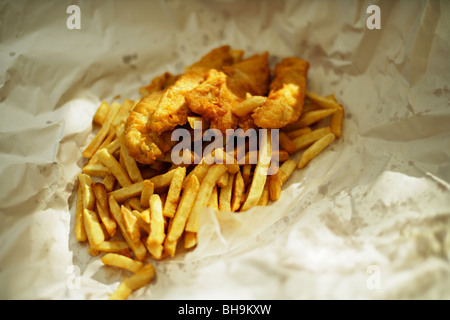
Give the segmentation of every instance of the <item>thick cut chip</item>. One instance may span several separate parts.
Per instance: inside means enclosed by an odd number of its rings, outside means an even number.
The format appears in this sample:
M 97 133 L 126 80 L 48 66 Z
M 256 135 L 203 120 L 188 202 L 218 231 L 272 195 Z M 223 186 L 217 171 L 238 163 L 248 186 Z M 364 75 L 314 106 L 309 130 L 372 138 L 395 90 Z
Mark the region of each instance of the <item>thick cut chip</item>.
M 98 108 L 93 118 L 94 123 L 96 123 L 99 125 L 103 125 L 107 118 L 109 111 L 110 107 L 108 103 L 105 101 L 103 101 Z
M 124 187 L 128 186 L 132 184 L 132 182 L 128 175 L 126 171 L 114 157 L 106 150 L 108 149 L 103 148 L 103 149 L 98 150 L 97 155 L 99 159 L 111 172 L 116 178 L 122 187 Z
M 141 173 L 135 159 L 134 158 L 130 156 L 129 152 L 126 146 L 124 131 L 125 131 L 125 126 L 123 123 L 118 129 L 116 133 L 120 144 L 120 154 L 123 159 L 126 168 L 129 176 L 132 181 L 134 182 L 138 182 L 143 180 Z
M 153 194 L 150 198 L 150 213 L 151 217 L 150 222 L 150 233 L 147 239 L 147 246 L 150 252 L 155 259 L 161 259 L 163 251 L 163 244 L 165 237 L 165 220 L 163 214 L 162 202 L 160 196 L 157 194 Z
M 244 211 L 256 206 L 263 192 L 267 176 L 268 169 L 270 165 L 271 159 L 271 134 L 265 131 L 261 131 L 261 141 L 258 162 L 256 166 L 249 192 L 247 197 L 245 201 L 242 206 L 241 210 Z
M 92 181 L 91 177 L 85 174 L 81 173 L 79 175 L 78 173 L 79 187 L 81 188 L 82 192 L 83 205 L 83 209 L 94 210 L 95 201 L 95 197 L 91 187 Z
M 149 264 L 144 266 L 137 270 L 135 274 L 123 280 L 123 281 L 116 290 L 109 298 L 109 300 L 123 300 L 127 299 L 132 292 L 150 283 L 153 278 L 155 274 L 155 269 L 153 265 Z
M 190 215 L 186 226 L 186 230 L 192 232 L 198 232 L 198 221 L 200 212 L 202 209 L 207 207 L 212 191 L 215 185 L 222 175 L 226 172 L 227 168 L 224 164 L 215 164 L 211 165 L 205 177 L 202 181 L 200 187 L 195 204 Z
M 166 253 L 173 257 L 175 253 L 176 245 L 178 240 L 181 236 L 185 228 L 186 223 L 195 201 L 200 185 L 197 177 L 194 175 L 190 177 L 190 178 L 186 185 L 179 203 L 176 212 L 169 229 L 164 245 Z
M 108 115 L 101 128 L 93 139 L 87 147 L 83 152 L 83 156 L 87 158 L 91 158 L 96 152 L 103 142 L 112 128 L 112 124 L 116 116 L 120 109 L 120 104 L 114 102 L 110 107 Z
M 98 246 L 105 241 L 105 237 L 101 225 L 95 212 L 87 209 L 84 209 L 83 215 L 84 219 L 84 223 L 88 240 L 90 245 L 92 249 L 97 250 Z
M 116 233 L 117 227 L 115 222 L 110 215 L 107 192 L 105 187 L 102 183 L 94 182 L 91 184 L 96 200 L 96 206 L 97 212 L 110 237 L 113 237 Z
M 332 109 L 339 109 L 339 105 L 336 101 L 331 98 L 321 96 L 313 92 L 309 91 L 305 93 L 305 95 L 310 101 L 323 108 Z
M 297 168 L 299 169 L 303 168 L 307 164 L 320 153 L 332 142 L 335 140 L 335 136 L 333 133 L 329 133 L 318 140 L 304 151 L 302 155 Z
M 169 217 L 173 217 L 176 211 L 179 200 L 183 182 L 186 174 L 186 167 L 178 167 L 175 171 L 171 182 L 169 188 L 164 206 L 163 212 L 164 216 Z
M 105 265 L 117 267 L 123 269 L 130 271 L 134 273 L 138 271 L 138 270 L 142 268 L 143 264 L 141 261 L 134 260 L 126 256 L 114 253 L 106 253 L 101 259 L 101 260 Z
M 330 127 L 325 127 L 323 128 L 317 129 L 292 140 L 298 151 L 299 150 L 300 150 L 306 147 L 307 147 L 324 136 L 330 133 L 331 133 L 331 131 Z
M 149 180 L 144 180 L 143 185 L 140 201 L 140 204 L 144 209 L 149 208 L 149 200 L 151 196 L 154 192 L 154 184 Z
M 139 226 L 138 219 L 126 206 L 122 205 L 121 207 L 122 215 L 124 222 L 126 231 L 130 237 L 131 241 L 135 242 L 139 241 L 140 237 L 140 231 Z
M 281 183 L 284 184 L 292 174 L 295 170 L 297 166 L 297 162 L 296 161 L 292 159 L 289 159 L 283 163 L 280 167 L 280 173 Z
M 110 209 L 112 215 L 119 227 L 122 235 L 130 248 L 133 252 L 136 258 L 140 261 L 144 260 L 147 251 L 144 245 L 140 240 L 134 241 L 132 240 L 127 231 L 125 222 L 123 218 L 121 209 L 114 197 L 110 195 L 108 198 Z
M 83 210 L 84 212 L 83 201 L 83 192 L 81 184 L 81 181 L 79 180 L 78 188 L 77 193 L 76 207 L 75 224 L 75 228 L 74 228 L 76 240 L 80 242 L 83 242 L 87 240 L 87 237 L 84 225 Z
M 219 210 L 224 211 L 231 211 L 231 204 L 232 196 L 233 186 L 235 175 L 228 174 L 228 179 L 227 184 L 223 187 L 221 188 L 219 198 Z
M 240 171 L 235 175 L 235 181 L 233 187 L 233 191 L 231 207 L 231 211 L 235 212 L 239 210 L 244 199 L 245 189 L 245 183 L 242 175 Z

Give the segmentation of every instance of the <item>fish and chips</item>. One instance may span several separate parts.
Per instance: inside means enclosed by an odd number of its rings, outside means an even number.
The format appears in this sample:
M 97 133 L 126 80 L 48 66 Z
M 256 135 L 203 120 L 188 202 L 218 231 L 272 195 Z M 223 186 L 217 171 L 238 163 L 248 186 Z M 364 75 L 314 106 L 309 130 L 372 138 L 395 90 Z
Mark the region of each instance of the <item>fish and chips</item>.
M 101 260 L 105 266 L 124 269 L 131 274 L 119 286 L 109 299 L 125 299 L 134 291 L 148 284 L 155 275 L 155 268 L 147 258 L 159 260 L 174 257 L 177 251 L 190 250 L 196 246 L 201 212 L 206 208 L 218 214 L 223 211 L 239 214 L 258 206 L 267 206 L 281 198 L 283 186 L 296 169 L 302 169 L 342 134 L 343 108 L 334 95 L 322 96 L 305 90 L 309 62 L 295 57 L 282 59 L 271 74 L 268 52 L 244 58 L 244 51 L 222 46 L 211 51 L 179 75 L 167 73 L 154 78 L 148 86 L 140 88 L 140 98 L 135 101 L 127 99 L 122 104 L 102 102 L 94 115 L 93 122 L 100 128 L 82 154 L 88 160 L 78 176 L 78 187 L 74 230 L 77 241 L 88 243 L 90 255 L 104 254 Z M 181 146 L 175 137 L 187 139 Z M 177 130 L 183 130 L 181 136 Z

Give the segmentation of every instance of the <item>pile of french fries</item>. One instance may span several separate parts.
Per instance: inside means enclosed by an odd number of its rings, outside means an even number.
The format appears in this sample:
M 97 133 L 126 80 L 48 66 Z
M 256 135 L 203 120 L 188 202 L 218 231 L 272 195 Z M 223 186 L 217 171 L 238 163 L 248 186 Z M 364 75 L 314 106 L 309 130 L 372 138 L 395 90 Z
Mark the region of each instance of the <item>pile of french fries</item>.
M 75 237 L 80 242 L 88 242 L 89 252 L 93 257 L 103 253 L 101 260 L 105 265 L 128 270 L 132 275 L 123 281 L 109 299 L 125 299 L 134 291 L 149 283 L 155 275 L 155 267 L 150 263 L 144 264 L 148 255 L 157 260 L 174 256 L 178 245 L 190 249 L 196 246 L 200 211 L 206 207 L 219 211 L 242 212 L 256 206 L 266 206 L 269 202 L 278 200 L 283 186 L 295 170 L 303 168 L 337 138 L 340 138 L 344 111 L 333 95 L 326 97 L 307 91 L 305 104 L 300 119 L 279 131 L 279 169 L 274 175 L 267 175 L 272 156 L 270 139 L 257 150 L 257 164 L 238 164 L 238 160 L 222 164 L 209 164 L 205 162 L 189 165 L 174 165 L 168 157 L 149 165 L 138 164 L 129 154 L 125 144 L 124 127 L 129 113 L 138 101 L 126 99 L 123 104 L 102 102 L 92 120 L 101 128 L 82 154 L 88 160 L 78 177 L 75 225 Z M 296 161 L 293 156 L 301 152 L 300 160 Z M 190 118 L 188 123 L 193 124 L 195 119 Z

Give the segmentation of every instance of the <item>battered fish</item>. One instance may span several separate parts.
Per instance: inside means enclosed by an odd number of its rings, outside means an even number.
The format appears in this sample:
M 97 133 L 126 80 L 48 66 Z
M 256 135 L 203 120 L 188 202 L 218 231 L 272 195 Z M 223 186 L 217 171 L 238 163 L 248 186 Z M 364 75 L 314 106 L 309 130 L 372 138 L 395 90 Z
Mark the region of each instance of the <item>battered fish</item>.
M 147 125 L 150 131 L 160 134 L 168 130 L 172 130 L 178 125 L 184 125 L 187 121 L 188 109 L 185 100 L 185 96 L 197 86 L 204 81 L 209 70 L 213 69 L 220 70 L 224 66 L 233 64 L 236 57 L 236 52 L 231 51 L 230 46 L 223 46 L 213 50 L 196 63 L 186 69 L 186 72 L 177 79 L 173 85 L 168 88 L 163 94 L 152 116 L 150 117 Z
M 307 72 L 309 67 L 309 62 L 293 57 L 282 59 L 275 69 L 275 75 L 270 85 L 270 91 L 267 100 L 264 104 L 253 111 L 252 117 L 256 125 L 262 128 L 281 128 L 293 122 L 297 121 L 301 114 L 305 96 Z
M 148 129 L 147 124 L 149 118 L 154 113 L 159 102 L 163 94 L 164 90 L 155 90 L 142 99 L 134 108 L 130 113 L 127 119 L 125 127 L 125 143 L 130 155 L 137 161 L 143 163 L 150 164 L 155 162 L 155 160 L 163 158 L 165 153 L 169 151 L 173 145 L 170 132 L 165 133 L 162 135 L 158 135 Z
M 210 127 L 217 129 L 226 134 L 226 129 L 235 129 L 239 122 L 238 118 L 232 111 L 235 105 L 245 100 L 247 93 L 254 95 L 266 95 L 268 91 L 270 76 L 270 69 L 268 63 L 268 52 L 261 55 L 256 55 L 230 66 L 224 66 L 222 71 L 213 69 L 208 72 L 206 80 L 186 95 L 185 99 L 188 106 L 191 111 L 200 115 L 206 120 L 210 122 Z

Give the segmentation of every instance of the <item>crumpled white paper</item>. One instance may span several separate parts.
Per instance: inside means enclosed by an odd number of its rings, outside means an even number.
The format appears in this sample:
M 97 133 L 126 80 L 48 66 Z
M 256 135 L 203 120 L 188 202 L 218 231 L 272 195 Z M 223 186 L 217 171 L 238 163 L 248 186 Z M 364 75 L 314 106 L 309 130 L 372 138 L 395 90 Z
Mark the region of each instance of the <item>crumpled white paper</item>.
M 83 163 L 81 153 L 92 137 L 92 117 L 101 100 L 111 101 L 118 94 L 123 98 L 138 98 L 138 88 L 165 71 L 177 73 L 214 47 L 225 44 L 245 50 L 247 55 L 269 51 L 272 66 L 283 57 L 296 56 L 310 61 L 308 89 L 323 95 L 334 93 L 345 109 L 344 135 L 304 169 L 295 173 L 284 187 L 280 200 L 265 208 L 257 208 L 241 214 L 203 212 L 197 249 L 155 263 L 158 275 L 150 285 L 133 293 L 132 299 L 450 299 L 450 71 L 448 57 L 450 50 L 450 4 L 446 1 L 137 1 L 78 1 L 81 17 L 80 30 L 67 28 L 69 1 L 14 1 L 0 2 L 0 175 L 0 297 L 4 299 L 106 299 L 127 273 L 102 266 L 99 258 L 89 256 L 87 245 L 78 243 L 73 235 L 76 176 Z M 366 9 L 371 3 L 380 6 L 381 29 L 368 30 Z

